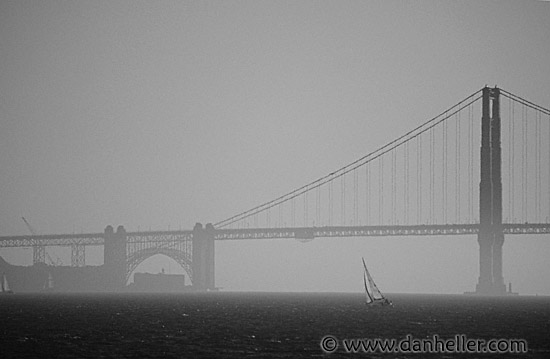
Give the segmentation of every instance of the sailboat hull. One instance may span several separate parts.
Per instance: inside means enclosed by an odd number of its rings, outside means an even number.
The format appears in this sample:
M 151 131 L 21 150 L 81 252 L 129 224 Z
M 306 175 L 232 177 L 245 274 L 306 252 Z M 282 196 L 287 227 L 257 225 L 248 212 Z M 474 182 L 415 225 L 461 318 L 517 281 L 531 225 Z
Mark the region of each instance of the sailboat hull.
M 372 302 L 368 303 L 366 303 L 367 306 L 371 307 L 380 307 L 393 306 L 393 304 L 391 301 L 387 301 L 384 299 L 382 300 L 376 300 Z

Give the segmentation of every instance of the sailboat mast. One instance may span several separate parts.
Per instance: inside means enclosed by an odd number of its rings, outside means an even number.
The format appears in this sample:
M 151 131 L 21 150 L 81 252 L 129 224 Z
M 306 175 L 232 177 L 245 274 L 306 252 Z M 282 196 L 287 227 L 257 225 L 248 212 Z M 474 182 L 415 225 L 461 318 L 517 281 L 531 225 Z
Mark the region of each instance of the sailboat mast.
M 367 302 L 370 303 L 374 301 L 371 295 L 370 294 L 367 283 L 366 275 L 364 275 L 364 280 L 365 292 L 367 296 Z

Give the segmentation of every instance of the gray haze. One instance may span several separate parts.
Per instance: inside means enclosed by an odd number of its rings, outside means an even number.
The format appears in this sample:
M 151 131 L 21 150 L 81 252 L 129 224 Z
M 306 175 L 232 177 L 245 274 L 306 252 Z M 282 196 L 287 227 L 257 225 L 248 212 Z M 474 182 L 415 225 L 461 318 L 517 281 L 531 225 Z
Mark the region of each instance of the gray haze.
M 124 225 L 127 230 L 191 229 L 196 222 L 216 222 L 285 193 L 345 165 L 397 137 L 486 85 L 496 85 L 542 106 L 550 108 L 550 3 L 530 1 L 18 1 L 0 0 L 0 236 L 29 234 L 20 216 L 25 216 L 40 233 L 102 232 L 106 225 Z M 361 256 L 365 257 L 378 284 L 385 292 L 460 292 L 474 290 L 478 275 L 478 245 L 475 237 L 448 237 L 418 238 L 318 239 L 306 244 L 291 240 L 216 242 L 216 284 L 228 290 L 361 291 Z M 504 280 L 521 293 L 550 294 L 550 238 L 546 236 L 506 238 L 504 249 Z M 143 263 L 137 271 L 182 271 L 167 257 L 155 257 Z M 2 249 L 0 254 L 12 263 L 31 264 L 32 251 Z M 87 263 L 103 263 L 100 249 L 87 248 Z M 52 253 L 70 264 L 69 249 L 52 249 Z

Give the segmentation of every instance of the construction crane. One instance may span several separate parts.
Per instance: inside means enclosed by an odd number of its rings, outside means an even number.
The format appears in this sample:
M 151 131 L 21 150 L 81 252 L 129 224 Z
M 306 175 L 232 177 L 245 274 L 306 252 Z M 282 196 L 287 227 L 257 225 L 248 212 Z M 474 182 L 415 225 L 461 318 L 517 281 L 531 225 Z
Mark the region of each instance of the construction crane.
M 33 236 L 36 236 L 36 233 L 34 229 L 30 224 L 25 218 L 26 217 L 22 217 L 22 219 L 29 230 Z
M 49 261 L 50 265 L 54 266 L 58 266 L 62 265 L 61 261 L 57 257 L 55 261 L 52 259 L 48 252 L 44 250 L 45 253 L 48 261 Z M 22 219 L 30 232 L 31 232 L 32 235 L 35 236 L 37 235 L 35 230 L 25 218 L 26 217 L 22 217 Z

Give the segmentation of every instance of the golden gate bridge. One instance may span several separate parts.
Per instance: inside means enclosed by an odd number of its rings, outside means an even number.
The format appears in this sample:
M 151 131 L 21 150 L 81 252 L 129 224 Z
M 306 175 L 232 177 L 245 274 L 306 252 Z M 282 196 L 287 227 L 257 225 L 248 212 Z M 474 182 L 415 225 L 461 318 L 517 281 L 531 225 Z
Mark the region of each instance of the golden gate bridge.
M 33 263 L 44 263 L 47 246 L 71 246 L 71 266 L 85 266 L 85 246 L 105 246 L 104 267 L 113 277 L 112 289 L 123 288 L 132 273 L 141 262 L 153 255 L 162 254 L 172 258 L 182 266 L 198 289 L 215 289 L 214 261 L 215 241 L 273 238 L 294 238 L 305 242 L 320 237 L 418 236 L 435 235 L 477 235 L 480 255 L 480 274 L 476 289 L 479 294 L 502 294 L 506 292 L 502 274 L 502 250 L 505 234 L 550 234 L 550 110 L 500 88 L 484 87 L 398 138 L 354 161 L 324 176 L 274 199 L 215 223 L 206 225 L 197 224 L 193 230 L 128 232 L 120 225 L 116 231 L 109 225 L 103 233 L 17 236 L 0 237 L 0 247 L 33 247 Z

